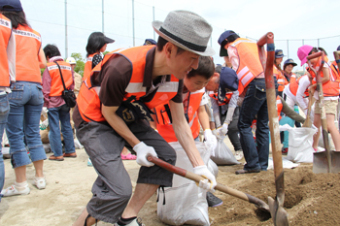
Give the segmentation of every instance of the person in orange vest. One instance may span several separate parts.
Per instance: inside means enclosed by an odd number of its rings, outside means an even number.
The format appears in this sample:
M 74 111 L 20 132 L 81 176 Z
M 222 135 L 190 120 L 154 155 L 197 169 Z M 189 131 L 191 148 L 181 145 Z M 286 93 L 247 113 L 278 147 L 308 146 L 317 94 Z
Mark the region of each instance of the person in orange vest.
M 151 109 L 168 102 L 172 118 L 172 124 L 177 138 L 188 156 L 196 174 L 204 176 L 208 179 L 199 183 L 200 188 L 208 190 L 216 186 L 216 179 L 204 163 L 197 149 L 184 113 L 182 95 L 183 84 L 182 79 L 193 69 L 197 69 L 200 56 L 214 56 L 214 51 L 208 44 L 212 32 L 212 28 L 203 17 L 191 12 L 182 10 L 172 11 L 166 17 L 164 22 L 155 21 L 151 24 L 159 36 L 157 45 L 140 46 L 116 51 L 106 54 L 102 62 L 93 69 L 90 77 L 83 82 L 78 98 L 73 118 L 75 123 L 77 136 L 91 159 L 98 176 L 92 188 L 93 195 L 86 208 L 74 224 L 76 226 L 91 225 L 99 220 L 118 225 L 143 225 L 137 219 L 137 215 L 145 203 L 156 191 L 160 186 L 171 187 L 173 174 L 147 160 L 148 155 L 154 156 L 174 165 L 176 160 L 176 153 L 167 142 L 149 125 L 148 120 L 152 120 Z M 133 196 L 131 182 L 122 162 L 120 154 L 123 147 L 127 142 L 137 154 L 137 163 L 141 165 L 136 187 Z
M 104 53 L 107 47 L 107 44 L 115 42 L 116 41 L 112 39 L 107 37 L 101 32 L 92 32 L 89 37 L 86 48 L 87 53 L 83 76 L 83 81 L 91 74 L 91 70 L 93 69 L 95 65 L 102 61 L 103 57 L 103 51 Z
M 8 116 L 10 108 L 10 105 L 8 99 L 8 95 L 11 91 L 10 86 L 12 82 L 15 82 L 15 38 L 12 32 L 12 28 L 11 21 L 0 12 L 0 52 L 1 57 L 0 62 L 0 124 L 0 192 L 3 188 L 5 179 L 5 169 L 3 160 L 2 147 L 2 139 Z M 0 7 L 0 11 L 3 9 Z M 0 200 L 1 202 L 1 195 Z
M 236 71 L 239 81 L 238 87 L 239 95 L 239 100 L 243 100 L 240 111 L 238 126 L 240 134 L 240 140 L 246 163 L 243 170 L 239 170 L 235 172 L 236 174 L 253 173 L 257 173 L 263 170 L 267 170 L 269 153 L 269 139 L 268 114 L 266 96 L 266 90 L 264 74 L 261 62 L 260 62 L 257 43 L 249 39 L 241 38 L 233 31 L 227 30 L 220 35 L 218 42 L 221 46 L 220 51 L 220 56 L 228 56 L 232 65 L 232 69 Z M 257 114 L 257 121 L 256 138 L 257 148 L 253 137 L 251 125 Z M 275 76 L 275 85 L 277 88 L 277 82 Z
M 48 110 L 48 118 L 50 130 L 49 133 L 49 139 L 53 155 L 49 156 L 49 160 L 59 161 L 63 161 L 65 156 L 73 158 L 77 157 L 74 144 L 72 127 L 70 121 L 70 109 L 66 104 L 62 97 L 62 93 L 64 89 L 63 83 L 61 77 L 62 76 L 66 89 L 74 90 L 74 73 L 70 64 L 64 61 L 58 48 L 54 45 L 49 44 L 44 47 L 44 51 L 48 62 L 47 67 L 43 74 L 43 83 L 44 105 Z M 61 137 L 60 134 L 60 123 L 61 125 L 61 133 L 62 133 L 65 145 L 65 153 L 63 154 Z
M 339 96 L 339 83 L 337 79 L 337 75 L 328 64 L 328 59 L 322 59 L 319 57 L 310 60 L 312 66 L 318 71 L 320 67 L 322 60 L 325 60 L 323 67 L 320 73 L 323 91 L 324 99 L 323 103 L 320 103 L 317 90 L 314 93 L 314 97 L 317 101 L 316 102 L 314 113 L 314 125 L 318 128 L 318 132 L 314 135 L 313 146 L 314 149 L 317 150 L 320 133 L 319 128 L 321 125 L 321 108 L 320 104 L 323 104 L 326 112 L 327 128 L 331 135 L 336 151 L 340 151 L 340 135 L 334 123 L 335 116 L 337 115 L 337 107 Z M 301 66 L 307 62 L 307 56 L 319 51 L 318 49 L 312 46 L 306 45 L 302 45 L 298 50 L 297 54 L 301 62 Z M 310 88 L 315 90 L 316 84 L 316 76 L 314 72 L 309 68 L 307 68 L 308 75 L 313 77 L 313 83 Z
M 274 76 L 276 76 L 278 85 L 278 93 L 281 97 L 283 92 L 283 91 L 285 87 L 289 82 L 288 83 L 287 79 L 284 74 L 281 67 L 281 63 L 283 60 L 283 56 L 284 58 L 283 52 L 281 49 L 277 49 L 276 51 L 275 49 L 274 69 Z
M 35 172 L 34 185 L 39 189 L 45 189 L 46 183 L 43 172 L 43 160 L 46 159 L 46 154 L 41 141 L 39 125 L 43 104 L 40 67 L 46 66 L 46 60 L 41 48 L 41 38 L 40 34 L 31 28 L 26 20 L 25 14 L 19 0 L 12 0 L 10 1 L 0 0 L 0 7 L 2 14 L 11 21 L 13 30 L 12 31 L 15 37 L 16 51 L 15 61 L 16 67 L 15 71 L 16 75 L 15 81 L 11 82 L 11 88 L 12 92 L 8 94 L 10 106 L 6 130 L 10 146 L 11 161 L 16 176 L 14 185 L 2 190 L 1 195 L 5 196 L 22 195 L 26 195 L 30 193 L 30 189 L 26 177 L 26 166 L 32 162 L 35 168 Z M 29 148 L 30 156 L 27 155 L 26 146 Z M 4 59 L 1 54 L 0 60 Z M 24 141 L 25 136 L 26 138 L 26 145 Z
M 219 65 L 217 65 L 213 76 L 206 87 L 206 90 L 214 92 L 208 95 L 211 97 L 211 102 L 213 110 L 213 116 L 215 123 L 213 129 L 218 128 L 215 131 L 215 133 L 219 139 L 224 139 L 227 134 L 229 139 L 234 147 L 235 153 L 235 158 L 240 161 L 243 157 L 243 154 L 241 144 L 239 138 L 239 132 L 237 127 L 237 123 L 239 118 L 239 108 L 237 105 L 239 95 L 238 88 L 238 80 L 235 71 L 227 67 L 222 67 Z
M 205 93 L 205 88 L 204 88 L 210 79 L 214 72 L 214 64 L 211 57 L 201 56 L 199 62 L 198 68 L 189 72 L 183 80 L 184 85 L 183 88 L 183 103 L 185 115 L 190 126 L 193 137 L 196 141 L 200 141 L 199 136 L 201 126 L 204 132 L 204 138 L 207 148 L 213 152 L 217 144 L 217 141 L 210 128 L 209 117 L 205 107 L 208 103 L 209 96 Z M 178 140 L 173 129 L 172 124 L 171 112 L 169 112 L 169 102 L 165 105 L 160 105 L 154 109 L 155 115 L 155 125 L 153 126 L 164 139 L 168 142 L 177 142 Z M 207 192 L 207 201 L 209 207 L 216 207 L 222 205 L 223 201 L 209 192 Z

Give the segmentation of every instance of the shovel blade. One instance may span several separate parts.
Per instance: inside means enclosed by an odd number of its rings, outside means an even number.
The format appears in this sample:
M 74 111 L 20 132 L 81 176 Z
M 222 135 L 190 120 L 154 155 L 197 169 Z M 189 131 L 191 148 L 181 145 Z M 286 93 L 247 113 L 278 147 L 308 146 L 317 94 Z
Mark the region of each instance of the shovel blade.
M 281 206 L 279 206 L 277 201 L 270 197 L 268 197 L 268 203 L 271 215 L 275 226 L 289 226 L 288 217 L 288 215 L 284 208 Z
M 330 171 L 328 171 L 328 163 L 326 150 L 321 152 L 316 152 L 314 153 L 313 166 L 313 173 L 339 173 L 340 171 L 340 152 L 334 151 L 330 151 L 331 160 Z

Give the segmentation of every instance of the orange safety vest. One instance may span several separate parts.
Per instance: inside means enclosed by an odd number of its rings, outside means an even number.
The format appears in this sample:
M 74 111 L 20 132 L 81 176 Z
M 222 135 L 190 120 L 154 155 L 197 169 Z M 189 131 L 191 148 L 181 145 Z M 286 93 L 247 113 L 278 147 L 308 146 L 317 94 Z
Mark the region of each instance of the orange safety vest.
M 12 28 L 11 21 L 0 13 L 0 57 L 0 83 L 0 87 L 9 87 L 10 85 L 10 78 L 8 61 L 7 52 L 7 48 L 12 32 Z
M 192 135 L 194 138 L 198 137 L 200 130 L 200 126 L 197 115 L 197 110 L 199 109 L 202 98 L 204 91 L 199 90 L 195 92 L 189 93 L 188 99 L 183 102 L 186 115 L 187 115 L 188 122 L 191 129 Z M 172 126 L 171 121 L 167 112 L 166 105 L 156 106 L 155 110 L 157 126 L 157 129 L 160 135 L 168 142 L 174 142 L 178 141 Z
M 332 66 L 328 67 L 330 80 L 327 82 L 322 84 L 323 94 L 326 97 L 339 96 L 339 83 L 337 79 L 338 77 L 337 71 L 332 69 Z M 313 76 L 311 77 L 316 78 L 316 76 L 314 72 L 308 67 L 305 69 Z M 315 67 L 316 71 L 318 71 L 321 64 L 319 59 Z M 320 72 L 319 71 L 321 77 L 324 77 L 322 69 Z M 313 79 L 313 84 L 315 84 L 316 83 L 315 79 Z
M 40 67 L 39 66 L 39 53 L 41 45 L 41 37 L 39 33 L 27 26 L 18 25 L 17 29 L 12 29 L 15 36 L 16 44 L 16 81 L 26 81 L 31 82 L 42 83 Z
M 210 97 L 218 101 L 218 105 L 221 106 L 228 104 L 233 94 L 232 92 L 227 92 L 225 98 L 223 102 L 220 102 L 218 98 L 218 93 L 215 93 L 209 94 Z
M 283 106 L 280 96 L 277 96 L 276 103 L 277 107 L 277 111 L 279 119 L 279 121 L 280 121 L 282 117 L 281 118 L 281 114 Z
M 89 55 L 88 56 L 86 59 L 86 61 L 83 74 L 83 81 L 85 81 L 86 80 L 88 76 L 90 76 L 92 69 L 92 60 L 93 56 L 97 54 L 98 53 L 94 53 Z
M 291 82 L 289 85 L 290 91 L 294 96 L 296 96 L 299 84 L 300 79 L 305 76 L 308 76 L 306 75 L 302 75 L 304 76 L 300 76 L 297 80 L 295 78 L 294 82 L 292 79 Z M 309 95 L 308 88 L 304 92 L 307 98 Z
M 51 79 L 51 87 L 49 96 L 61 96 L 64 89 L 62 81 L 60 75 L 59 69 L 56 63 L 52 62 L 51 62 L 47 64 L 47 69 L 49 72 Z M 72 77 L 72 72 L 70 64 L 64 61 L 58 61 L 59 66 L 60 64 L 60 69 L 61 69 L 64 82 L 67 89 L 74 83 L 74 81 Z
M 228 47 L 235 48 L 237 52 L 239 60 L 239 67 L 235 69 L 239 80 L 239 84 L 238 89 L 240 96 L 244 90 L 252 80 L 264 72 L 259 57 L 258 47 L 255 41 L 244 38 L 238 38 L 233 42 L 228 45 Z
M 289 83 L 283 73 L 274 65 L 273 69 L 273 73 L 275 77 L 276 75 L 278 86 L 278 92 L 283 92 L 283 91 L 285 87 L 285 85 L 289 84 Z
M 77 101 L 79 111 L 84 121 L 88 122 L 92 121 L 101 122 L 106 121 L 101 112 L 101 104 L 98 94 L 99 96 L 100 87 L 92 86 L 91 79 L 95 72 L 100 71 L 103 65 L 112 57 L 116 55 L 120 55 L 126 58 L 131 63 L 132 71 L 130 82 L 125 89 L 124 101 L 132 96 L 136 97 L 136 100 L 146 95 L 146 87 L 143 86 L 144 74 L 147 53 L 150 49 L 155 48 L 152 44 L 149 46 L 141 46 L 109 52 L 111 53 L 106 54 L 101 64 L 97 65 L 88 77 L 83 83 L 78 94 Z M 159 105 L 163 104 L 170 100 L 178 93 L 179 81 L 175 76 L 171 75 L 170 77 L 162 86 L 158 87 L 157 91 L 153 98 L 150 102 L 145 102 L 145 105 L 150 109 L 152 109 Z

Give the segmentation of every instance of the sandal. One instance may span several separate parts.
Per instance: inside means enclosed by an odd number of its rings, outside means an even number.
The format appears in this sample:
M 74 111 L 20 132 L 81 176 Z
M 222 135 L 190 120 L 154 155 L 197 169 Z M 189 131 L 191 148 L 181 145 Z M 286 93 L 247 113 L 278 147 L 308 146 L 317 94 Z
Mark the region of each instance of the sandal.
M 84 226 L 87 226 L 87 221 L 90 216 L 91 218 L 91 216 L 89 213 L 85 219 L 84 224 Z M 96 218 L 95 220 L 95 225 L 97 226 L 97 224 L 98 220 Z
M 137 156 L 136 158 L 136 155 L 133 155 L 130 153 L 126 155 L 121 154 L 121 159 L 124 160 L 136 160 Z
M 49 160 L 58 161 L 64 161 L 64 157 L 63 156 L 59 156 L 51 155 L 49 158 Z

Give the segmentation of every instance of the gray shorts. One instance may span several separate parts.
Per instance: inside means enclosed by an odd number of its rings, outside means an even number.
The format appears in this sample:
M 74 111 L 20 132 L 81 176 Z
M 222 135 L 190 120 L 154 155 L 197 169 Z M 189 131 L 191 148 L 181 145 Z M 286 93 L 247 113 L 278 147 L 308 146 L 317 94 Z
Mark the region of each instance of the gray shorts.
M 95 218 L 102 221 L 112 223 L 116 223 L 124 210 L 132 194 L 132 187 L 130 178 L 123 164 L 120 154 L 125 144 L 125 140 L 119 135 L 108 125 L 94 122 L 82 124 L 76 130 L 77 136 L 90 158 L 98 176 L 92 187 L 93 196 L 87 205 L 87 210 L 90 215 Z M 138 121 L 128 126 L 132 132 L 139 140 L 144 142 L 147 146 L 153 146 L 159 158 L 175 166 L 176 158 L 176 154 L 172 147 L 153 129 L 145 121 Z M 141 167 L 138 176 L 137 183 L 159 184 L 160 186 L 171 187 L 172 183 L 173 174 L 155 165 L 152 167 Z

